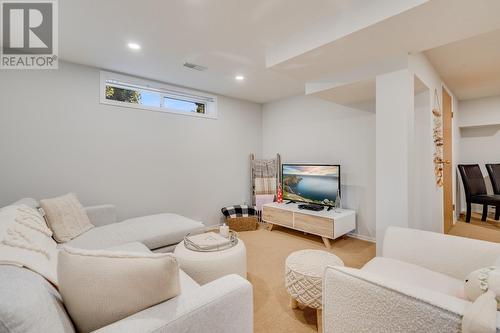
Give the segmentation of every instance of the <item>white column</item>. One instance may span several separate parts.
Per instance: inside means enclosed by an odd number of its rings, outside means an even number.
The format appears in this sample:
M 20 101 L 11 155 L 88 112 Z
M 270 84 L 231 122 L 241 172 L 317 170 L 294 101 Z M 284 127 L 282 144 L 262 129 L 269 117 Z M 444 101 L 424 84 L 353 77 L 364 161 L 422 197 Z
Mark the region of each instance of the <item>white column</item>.
M 377 255 L 381 255 L 383 237 L 388 226 L 395 226 L 408 227 L 409 215 L 409 197 L 410 143 L 413 137 L 413 127 L 414 87 L 413 77 L 407 69 L 397 71 L 381 75 L 376 77 L 376 213 L 376 227 Z

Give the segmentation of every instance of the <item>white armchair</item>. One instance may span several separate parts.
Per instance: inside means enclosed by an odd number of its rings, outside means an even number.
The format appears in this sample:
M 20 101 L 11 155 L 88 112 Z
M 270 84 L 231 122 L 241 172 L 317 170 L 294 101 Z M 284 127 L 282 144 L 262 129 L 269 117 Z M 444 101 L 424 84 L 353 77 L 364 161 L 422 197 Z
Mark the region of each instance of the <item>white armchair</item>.
M 463 313 L 465 308 L 470 302 L 465 299 L 463 287 L 466 275 L 477 269 L 493 265 L 500 254 L 500 244 L 417 230 L 391 227 L 385 233 L 382 257 L 376 257 L 360 269 L 341 267 L 328 267 L 325 272 L 323 287 L 323 325 L 325 333 L 343 332 L 460 332 Z M 500 313 L 497 311 L 497 332 L 500 332 Z

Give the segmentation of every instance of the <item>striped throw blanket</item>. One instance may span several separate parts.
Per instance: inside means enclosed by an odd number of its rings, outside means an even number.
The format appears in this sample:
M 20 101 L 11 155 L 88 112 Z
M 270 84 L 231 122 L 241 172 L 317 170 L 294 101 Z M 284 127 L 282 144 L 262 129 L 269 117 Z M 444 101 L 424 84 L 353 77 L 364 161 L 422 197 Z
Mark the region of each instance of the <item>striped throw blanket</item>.
M 254 174 L 255 178 L 263 178 L 276 177 L 277 172 L 276 167 L 276 160 L 272 159 L 274 160 L 254 160 L 253 164 Z
M 254 184 L 255 195 L 268 194 L 276 194 L 276 190 L 277 178 L 276 179 L 277 171 L 277 166 L 276 160 L 256 160 L 253 162 Z
M 255 178 L 254 181 L 255 193 L 256 195 L 269 194 L 276 194 L 276 184 L 277 180 L 274 176 L 273 178 Z

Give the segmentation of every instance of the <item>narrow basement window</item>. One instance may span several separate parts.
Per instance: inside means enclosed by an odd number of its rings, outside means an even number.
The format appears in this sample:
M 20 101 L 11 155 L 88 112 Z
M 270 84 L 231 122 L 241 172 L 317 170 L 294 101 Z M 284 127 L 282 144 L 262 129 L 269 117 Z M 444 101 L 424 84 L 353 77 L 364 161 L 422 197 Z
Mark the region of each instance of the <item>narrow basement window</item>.
M 214 119 L 217 118 L 217 97 L 212 95 L 192 90 L 173 86 L 160 83 L 113 73 L 101 71 L 101 103 L 147 110 L 187 115 Z
M 201 114 L 205 114 L 205 103 L 191 101 L 187 101 L 173 98 L 174 97 L 164 97 L 164 99 L 163 106 L 167 108 L 186 112 L 195 112 Z

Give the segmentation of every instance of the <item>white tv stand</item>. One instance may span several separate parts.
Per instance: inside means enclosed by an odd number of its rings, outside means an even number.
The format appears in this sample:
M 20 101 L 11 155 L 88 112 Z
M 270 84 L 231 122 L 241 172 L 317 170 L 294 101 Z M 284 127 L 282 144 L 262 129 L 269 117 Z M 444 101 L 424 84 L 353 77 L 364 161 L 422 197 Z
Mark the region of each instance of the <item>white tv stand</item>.
M 303 210 L 299 209 L 297 203 L 277 203 L 264 204 L 262 210 L 262 219 L 269 224 L 272 231 L 272 225 L 277 225 L 301 231 L 315 235 L 321 236 L 325 246 L 329 249 L 331 248 L 330 239 L 335 239 L 352 231 L 356 228 L 355 215 L 355 211 L 345 209 L 325 210 L 319 211 Z

